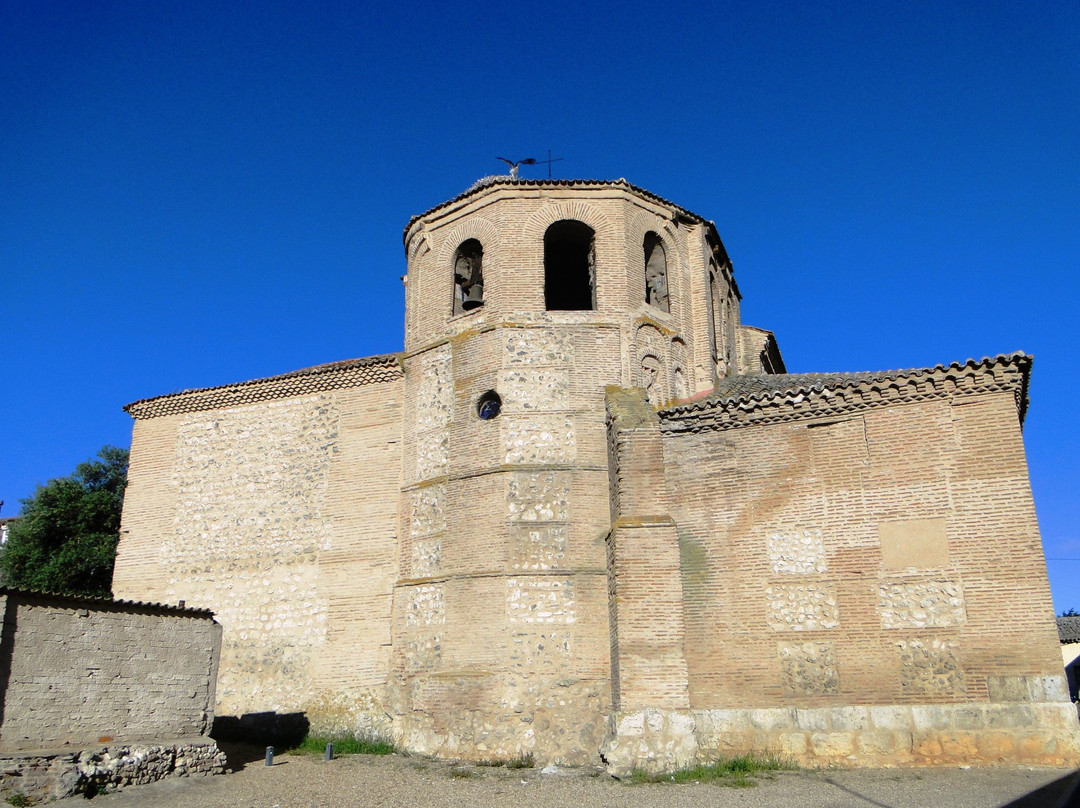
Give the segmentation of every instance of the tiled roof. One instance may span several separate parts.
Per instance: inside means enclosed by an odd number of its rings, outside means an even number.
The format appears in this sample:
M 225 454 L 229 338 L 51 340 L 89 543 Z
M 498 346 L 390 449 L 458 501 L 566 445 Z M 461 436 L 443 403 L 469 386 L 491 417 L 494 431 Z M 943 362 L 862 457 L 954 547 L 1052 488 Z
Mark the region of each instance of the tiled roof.
M 616 180 L 562 179 L 514 179 L 507 175 L 497 175 L 482 178 L 461 194 L 411 218 L 405 228 L 405 238 L 415 222 L 445 208 L 455 204 L 482 190 L 497 187 L 524 188 L 578 188 L 582 189 L 617 188 L 630 191 L 660 204 L 673 208 L 680 214 L 696 222 L 712 225 L 711 221 L 645 189 L 636 186 L 621 178 Z
M 136 401 L 123 408 L 137 419 L 232 406 L 334 389 L 348 388 L 396 380 L 403 377 L 399 354 L 388 354 L 323 364 L 275 376 L 251 380 L 233 384 L 184 391 Z
M 974 392 L 1013 389 L 1021 422 L 1026 412 L 1031 357 L 1021 352 L 922 368 L 869 372 L 790 374 L 766 374 L 729 377 L 718 384 L 716 391 L 705 397 L 663 408 L 660 416 L 670 429 L 695 429 L 691 422 L 699 416 L 706 416 L 716 422 L 710 428 L 723 428 L 752 420 L 750 412 L 772 410 L 771 419 L 791 420 L 813 414 L 838 413 L 897 400 L 925 400 L 967 391 Z
M 1062 616 L 1056 618 L 1059 638 L 1062 643 L 1075 643 L 1080 642 L 1080 616 Z
M 203 609 L 162 603 L 134 601 L 104 597 L 81 596 L 30 589 L 22 589 L 4 586 L 0 586 L 0 596 L 7 596 L 46 599 L 75 606 L 89 606 L 96 607 L 113 606 L 145 612 L 180 614 L 195 616 L 213 616 L 213 610 Z

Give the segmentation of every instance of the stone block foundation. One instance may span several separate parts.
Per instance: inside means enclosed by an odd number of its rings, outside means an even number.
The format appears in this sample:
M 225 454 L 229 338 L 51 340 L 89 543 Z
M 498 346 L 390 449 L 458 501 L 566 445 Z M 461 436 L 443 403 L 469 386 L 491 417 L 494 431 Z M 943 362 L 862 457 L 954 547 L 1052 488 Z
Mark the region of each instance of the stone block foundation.
M 803 766 L 882 767 L 1017 764 L 1063 766 L 1080 762 L 1080 726 L 1073 704 L 1057 701 L 1016 704 L 862 705 L 838 707 L 688 710 L 649 709 L 617 712 L 611 718 L 611 736 L 602 751 L 610 772 L 621 776 L 640 768 L 655 773 L 746 754 L 776 755 Z

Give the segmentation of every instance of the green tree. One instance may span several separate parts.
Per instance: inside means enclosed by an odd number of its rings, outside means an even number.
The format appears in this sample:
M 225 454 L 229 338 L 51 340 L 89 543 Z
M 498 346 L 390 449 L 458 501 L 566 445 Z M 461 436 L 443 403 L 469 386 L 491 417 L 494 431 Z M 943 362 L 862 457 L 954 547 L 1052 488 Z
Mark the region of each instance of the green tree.
M 22 500 L 21 518 L 12 523 L 0 562 L 4 582 L 7 586 L 78 595 L 111 597 L 111 582 L 129 459 L 129 450 L 107 446 L 98 451 L 98 459 L 79 464 L 71 476 L 54 479 L 39 487 L 32 497 Z

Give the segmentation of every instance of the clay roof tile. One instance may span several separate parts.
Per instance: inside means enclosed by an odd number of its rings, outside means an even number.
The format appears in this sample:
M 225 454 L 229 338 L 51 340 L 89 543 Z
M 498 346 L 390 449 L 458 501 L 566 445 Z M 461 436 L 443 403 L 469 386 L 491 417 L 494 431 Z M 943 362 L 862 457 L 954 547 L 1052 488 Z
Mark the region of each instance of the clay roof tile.
M 1022 387 L 1019 401 L 1021 423 L 1026 412 L 1027 402 L 1027 388 L 1032 357 L 1022 352 L 1015 352 L 977 360 L 969 359 L 965 363 L 955 362 L 945 365 L 939 364 L 932 367 L 863 372 L 780 374 L 768 374 L 733 376 L 720 381 L 715 391 L 704 397 L 663 407 L 662 414 L 678 417 L 724 405 L 737 404 L 754 404 L 804 393 L 818 393 L 868 385 L 872 387 L 893 387 L 938 374 L 949 375 L 975 369 L 1014 364 L 1022 373 Z
M 124 410 L 137 419 L 238 405 L 288 396 L 395 380 L 402 377 L 401 354 L 386 354 L 322 364 L 273 376 L 254 379 L 238 383 L 191 389 L 136 401 L 125 406 Z

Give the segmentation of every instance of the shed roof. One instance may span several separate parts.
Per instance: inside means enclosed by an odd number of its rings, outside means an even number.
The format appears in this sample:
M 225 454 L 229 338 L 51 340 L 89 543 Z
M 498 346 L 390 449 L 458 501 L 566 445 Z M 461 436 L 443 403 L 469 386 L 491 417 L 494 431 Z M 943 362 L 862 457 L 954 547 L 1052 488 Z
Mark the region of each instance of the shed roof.
M 1061 616 L 1056 618 L 1059 638 L 1062 643 L 1080 643 L 1080 616 Z
M 74 595 L 38 590 L 0 586 L 0 596 L 10 596 L 16 598 L 36 600 L 46 600 L 74 607 L 83 606 L 98 608 L 117 607 L 140 612 L 164 613 L 202 617 L 213 617 L 214 613 L 211 609 L 194 608 L 157 602 L 147 602 L 101 597 Z

